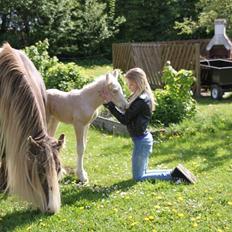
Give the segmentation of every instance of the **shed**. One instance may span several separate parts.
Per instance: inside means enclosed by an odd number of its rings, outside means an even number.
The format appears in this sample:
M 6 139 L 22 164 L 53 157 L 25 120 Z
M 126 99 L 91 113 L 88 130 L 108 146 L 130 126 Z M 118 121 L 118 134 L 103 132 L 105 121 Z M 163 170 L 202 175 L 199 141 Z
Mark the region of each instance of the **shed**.
M 177 70 L 182 69 L 193 70 L 195 75 L 197 78 L 197 93 L 200 94 L 200 79 L 199 75 L 200 65 L 200 55 L 205 56 L 206 54 L 206 47 L 210 39 L 204 40 L 191 40 L 175 41 L 161 42 L 139 43 L 123 43 L 113 44 L 112 52 L 113 52 L 113 68 L 119 68 L 125 72 L 131 68 L 136 67 L 140 67 L 146 72 L 148 80 L 150 84 L 153 89 L 163 87 L 163 83 L 161 79 L 163 67 L 167 61 L 170 61 L 172 66 Z

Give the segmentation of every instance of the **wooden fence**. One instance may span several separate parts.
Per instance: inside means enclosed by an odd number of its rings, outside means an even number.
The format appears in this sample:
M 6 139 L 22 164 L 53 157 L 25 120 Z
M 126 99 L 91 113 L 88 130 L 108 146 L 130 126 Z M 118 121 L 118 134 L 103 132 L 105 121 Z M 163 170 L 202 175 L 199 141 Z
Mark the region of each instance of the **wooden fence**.
M 206 57 L 206 47 L 209 41 L 208 39 L 206 40 L 192 40 L 178 41 L 162 42 L 140 43 L 124 43 L 114 44 L 112 49 L 113 53 L 113 68 L 119 68 L 125 72 L 129 69 L 134 67 L 138 67 L 142 68 L 146 72 L 150 85 L 154 88 L 162 88 L 163 84 L 161 79 L 162 73 L 163 68 L 167 61 L 170 61 L 172 66 L 177 70 L 182 69 L 193 70 L 195 75 L 197 79 L 197 92 L 200 93 L 200 57 Z

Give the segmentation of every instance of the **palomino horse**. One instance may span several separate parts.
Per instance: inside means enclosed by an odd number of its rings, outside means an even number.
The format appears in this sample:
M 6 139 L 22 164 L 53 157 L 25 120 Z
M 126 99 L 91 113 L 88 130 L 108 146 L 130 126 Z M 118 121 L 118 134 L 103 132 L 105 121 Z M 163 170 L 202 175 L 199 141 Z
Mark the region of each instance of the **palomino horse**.
M 8 180 L 0 180 L 6 182 L 6 191 L 13 193 L 30 202 L 44 212 L 56 213 L 60 207 L 60 195 L 58 179 L 58 174 L 61 168 L 58 153 L 65 137 L 62 134 L 58 141 L 48 135 L 46 121 L 46 90 L 42 78 L 31 61 L 23 52 L 11 48 L 9 44 L 5 44 L 0 51 L 0 166 L 0 177 L 4 177 Z
M 98 78 L 93 82 L 87 85 L 83 89 L 77 90 L 73 90 L 69 92 L 64 92 L 54 89 L 47 90 L 48 104 L 48 114 L 50 114 L 48 123 L 48 132 L 52 137 L 55 132 L 58 125 L 59 121 L 73 125 L 75 130 L 77 147 L 77 168 L 76 173 L 78 177 L 81 182 L 88 182 L 88 178 L 87 174 L 84 169 L 83 164 L 83 156 L 85 149 L 86 145 L 86 141 L 87 131 L 90 124 L 97 116 L 97 108 L 104 103 L 100 93 L 103 89 L 108 92 L 111 96 L 113 101 L 119 108 L 124 109 L 127 107 L 127 102 L 123 95 L 122 89 L 118 81 L 119 72 L 116 70 L 111 73 L 109 73 Z

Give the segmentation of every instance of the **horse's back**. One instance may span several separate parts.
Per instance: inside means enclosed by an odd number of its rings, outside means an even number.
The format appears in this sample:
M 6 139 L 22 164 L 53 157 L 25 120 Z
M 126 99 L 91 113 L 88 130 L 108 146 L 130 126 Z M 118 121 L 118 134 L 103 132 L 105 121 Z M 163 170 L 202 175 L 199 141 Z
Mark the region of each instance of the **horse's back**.
M 10 45 L 6 43 L 1 49 L 0 47 L 0 56 L 5 56 L 4 51 L 4 49 L 6 49 L 16 58 L 19 66 L 20 68 L 20 64 L 23 67 L 25 76 L 23 76 L 27 79 L 28 85 L 28 86 L 32 91 L 35 97 L 42 115 L 43 117 L 43 121 L 45 122 L 46 120 L 45 111 L 47 99 L 46 96 L 46 90 L 45 85 L 41 76 L 39 72 L 31 61 L 24 52 L 21 51 L 10 47 Z M 4 59 L 4 57 L 1 58 Z
M 57 89 L 48 89 L 47 91 L 46 89 L 47 97 L 47 108 L 49 116 L 50 117 L 51 115 L 55 117 L 57 119 L 62 122 L 68 123 L 72 123 L 73 121 L 73 113 L 76 107 L 70 96 L 70 92 L 67 92 L 61 91 Z
M 30 76 L 34 81 L 34 82 L 38 87 L 40 91 L 40 92 L 45 104 L 46 104 L 46 88 L 42 77 L 39 71 L 38 71 L 33 63 L 27 56 L 23 51 L 17 50 L 15 48 L 15 50 L 19 55 L 23 62 L 27 71 L 30 75 Z

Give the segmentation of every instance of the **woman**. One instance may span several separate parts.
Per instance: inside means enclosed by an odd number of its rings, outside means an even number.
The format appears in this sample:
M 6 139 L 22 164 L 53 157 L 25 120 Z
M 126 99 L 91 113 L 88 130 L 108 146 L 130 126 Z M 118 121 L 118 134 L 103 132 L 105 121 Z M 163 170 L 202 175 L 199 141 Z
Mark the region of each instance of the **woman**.
M 147 80 L 145 72 L 140 68 L 133 68 L 128 71 L 125 75 L 128 87 L 132 93 L 128 100 L 129 106 L 124 113 L 118 110 L 112 102 L 110 102 L 110 96 L 106 92 L 102 92 L 101 95 L 107 103 L 103 105 L 108 108 L 113 115 L 117 118 L 119 122 L 127 126 L 128 131 L 132 139 L 134 145 L 133 149 L 132 160 L 132 169 L 133 179 L 137 181 L 143 181 L 141 180 L 151 179 L 172 180 L 177 178 L 181 178 L 189 182 L 192 182 L 185 173 L 189 171 L 182 166 L 182 172 L 178 169 L 170 170 L 147 170 L 148 162 L 148 158 L 152 150 L 153 142 L 153 138 L 151 134 L 147 128 L 150 120 L 152 116 L 152 113 L 155 109 L 155 102 L 154 98 L 153 93 Z

